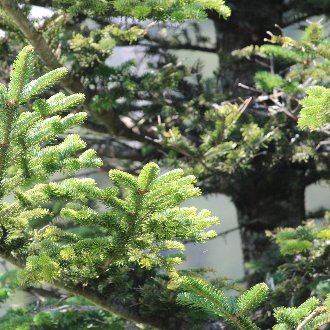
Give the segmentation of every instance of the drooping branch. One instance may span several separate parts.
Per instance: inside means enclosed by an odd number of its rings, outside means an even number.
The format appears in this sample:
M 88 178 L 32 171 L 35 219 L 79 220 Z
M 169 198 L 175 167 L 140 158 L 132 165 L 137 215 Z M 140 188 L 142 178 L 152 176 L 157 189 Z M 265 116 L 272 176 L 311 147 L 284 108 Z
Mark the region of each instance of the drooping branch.
M 58 289 L 64 290 L 71 294 L 80 296 L 91 302 L 93 305 L 118 316 L 136 323 L 143 324 L 147 324 L 159 329 L 169 330 L 170 329 L 187 329 L 184 324 L 184 320 L 175 319 L 174 315 L 172 319 L 168 318 L 166 323 L 163 318 L 160 318 L 159 315 L 141 315 L 138 309 L 133 306 L 126 306 L 118 301 L 115 296 L 111 295 L 111 292 L 107 295 L 97 293 L 93 288 L 80 286 L 72 286 L 64 285 L 63 282 L 57 281 L 49 284 Z M 19 268 L 24 268 L 24 261 L 14 257 L 11 254 L 4 251 L 0 250 L 0 257 Z M 179 322 L 180 326 L 178 328 Z
M 156 49 L 160 47 L 163 47 L 167 49 L 174 50 L 188 50 L 204 52 L 215 54 L 217 53 L 217 48 L 213 47 L 206 47 L 197 45 L 193 45 L 188 43 L 179 43 L 173 44 L 166 42 L 162 40 L 156 41 L 158 40 L 151 40 L 155 43 L 139 43 L 140 46 L 144 46 L 149 48 L 152 49 Z

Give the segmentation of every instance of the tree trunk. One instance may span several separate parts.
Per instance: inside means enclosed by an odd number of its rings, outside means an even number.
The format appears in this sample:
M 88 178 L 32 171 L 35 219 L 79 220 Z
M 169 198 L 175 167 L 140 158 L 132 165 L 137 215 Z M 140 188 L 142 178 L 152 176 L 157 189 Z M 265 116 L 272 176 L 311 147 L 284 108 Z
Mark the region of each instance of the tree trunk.
M 271 240 L 265 234 L 265 230 L 273 230 L 278 227 L 295 227 L 299 225 L 305 217 L 305 188 L 308 183 L 303 171 L 298 171 L 288 168 L 282 167 L 271 173 L 264 173 L 256 171 L 240 183 L 238 188 L 233 196 L 233 200 L 237 208 L 238 222 L 241 229 L 241 235 L 243 254 L 245 263 L 253 261 L 268 263 L 276 263 L 276 249 L 272 248 Z M 248 281 L 252 284 L 263 279 L 263 274 L 253 274 L 247 270 Z
M 260 45 L 265 43 L 264 39 L 269 37 L 266 32 L 269 31 L 276 34 L 281 34 L 281 30 L 277 26 L 284 28 L 297 22 L 302 22 L 307 18 L 314 15 L 319 15 L 329 13 L 330 9 L 330 4 L 324 1 L 316 0 L 307 2 L 296 0 L 291 1 L 281 0 L 227 0 L 226 3 L 233 10 L 231 15 L 226 21 L 215 12 L 210 12 L 209 17 L 214 23 L 216 34 L 216 47 L 219 58 L 219 70 L 218 79 L 220 90 L 224 92 L 229 92 L 234 96 L 245 95 L 246 91 L 238 87 L 238 83 L 242 83 L 249 86 L 253 86 L 256 69 L 263 69 L 251 60 L 247 60 L 241 59 L 237 60 L 229 57 L 232 51 L 251 45 Z

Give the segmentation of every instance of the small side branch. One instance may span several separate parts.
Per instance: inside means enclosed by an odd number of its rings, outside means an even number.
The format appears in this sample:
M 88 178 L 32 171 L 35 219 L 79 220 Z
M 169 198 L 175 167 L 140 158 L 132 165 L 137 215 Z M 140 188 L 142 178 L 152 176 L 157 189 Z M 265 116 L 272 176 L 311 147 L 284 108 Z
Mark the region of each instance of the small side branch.
M 327 311 L 327 308 L 325 306 L 321 306 L 317 308 L 310 314 L 297 326 L 296 330 L 302 330 L 307 323 L 313 319 L 318 315 L 323 313 Z

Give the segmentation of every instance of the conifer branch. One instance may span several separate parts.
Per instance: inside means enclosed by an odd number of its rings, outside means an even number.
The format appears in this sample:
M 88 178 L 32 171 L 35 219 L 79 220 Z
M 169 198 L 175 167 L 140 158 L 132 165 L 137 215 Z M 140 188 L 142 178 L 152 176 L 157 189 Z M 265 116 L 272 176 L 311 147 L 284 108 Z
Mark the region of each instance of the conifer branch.
M 17 27 L 31 44 L 47 67 L 52 70 L 63 67 L 44 38 L 41 32 L 37 31 L 15 2 L 10 0 L 0 0 L 0 6 L 5 10 L 6 14 L 10 17 Z M 119 117 L 106 109 L 104 110 L 93 114 L 102 125 L 105 125 L 109 132 L 110 133 L 121 136 L 126 138 L 144 142 L 148 141 L 144 136 L 137 133 L 130 129 L 121 121 Z M 80 80 L 71 76 L 69 76 L 62 80 L 62 85 L 68 92 L 72 93 L 83 92 L 85 89 Z M 88 96 L 88 91 L 85 91 L 86 95 Z
M 199 196 L 201 192 L 195 185 L 197 179 L 191 175 L 186 176 L 181 168 L 162 174 L 155 163 L 148 163 L 137 176 L 118 170 L 110 170 L 109 175 L 115 186 L 103 189 L 99 188 L 94 180 L 70 177 L 62 182 L 48 182 L 51 175 L 58 171 L 72 175 L 79 169 L 100 167 L 102 163 L 95 155 L 95 150 L 85 150 L 86 144 L 77 134 L 65 134 L 67 130 L 82 124 L 86 117 L 85 113 L 66 114 L 68 110 L 84 102 L 84 95 L 79 93 L 69 96 L 58 93 L 45 100 L 37 97 L 67 73 L 67 69 L 56 69 L 32 81 L 33 69 L 26 60 L 32 53 L 33 48 L 27 45 L 17 57 L 10 76 L 9 89 L 0 84 L 0 119 L 0 134 L 2 138 L 1 161 L 1 196 L 12 194 L 15 200 L 10 203 L 0 202 L 0 256 L 23 269 L 19 272 L 19 283 L 33 283 L 45 281 L 59 288 L 65 289 L 73 294 L 82 296 L 104 309 L 136 322 L 141 322 L 163 328 L 164 320 L 140 315 L 139 306 L 133 309 L 115 295 L 108 294 L 113 290 L 112 280 L 96 285 L 100 278 L 116 277 L 116 273 L 128 273 L 131 266 L 152 270 L 163 268 L 172 279 L 177 278 L 176 265 L 182 262 L 184 247 L 182 241 L 192 239 L 197 242 L 203 242 L 217 235 L 209 227 L 218 223 L 218 219 L 205 210 L 198 212 L 195 208 L 181 207 L 181 203 L 190 198 Z M 87 234 L 69 231 L 60 224 L 63 219 L 74 227 L 87 228 Z M 57 222 L 52 221 L 55 217 L 52 206 L 54 200 L 60 202 Z M 96 201 L 104 206 L 102 211 L 91 207 Z M 33 98 L 33 107 L 24 109 L 24 105 Z M 58 142 L 59 135 L 65 135 L 64 139 Z
M 0 108 L 0 110 L 4 111 L 6 114 L 6 120 L 4 130 L 4 134 L 2 142 L 1 140 L 0 151 L 0 200 L 4 195 L 5 194 L 3 184 L 6 168 L 7 159 L 7 155 L 9 147 L 10 140 L 10 136 L 12 129 L 13 122 L 14 116 L 15 113 L 13 108 L 17 108 L 15 103 L 7 103 L 3 109 Z
M 321 306 L 317 308 L 311 313 L 297 326 L 296 330 L 300 330 L 304 329 L 304 328 L 308 323 L 310 321 L 316 317 L 318 315 L 323 313 L 327 311 L 327 308 L 325 306 Z
M 179 286 L 184 292 L 179 293 L 176 300 L 181 304 L 189 306 L 203 310 L 213 314 L 223 319 L 232 325 L 238 330 L 260 330 L 258 326 L 248 318 L 248 313 L 259 306 L 267 298 L 268 292 L 268 288 L 266 284 L 262 283 L 256 285 L 241 295 L 237 302 L 233 302 L 224 295 L 224 292 L 217 289 L 201 279 L 186 276 L 179 279 Z
M 125 306 L 124 304 L 120 304 L 120 302 L 116 302 L 116 297 L 112 297 L 111 293 L 107 293 L 106 297 L 97 293 L 89 288 L 69 286 L 63 285 L 63 282 L 58 281 L 54 281 L 50 285 L 58 289 L 63 290 L 73 295 L 77 295 L 82 297 L 89 301 L 94 305 L 104 310 L 115 314 L 125 319 L 130 320 L 136 323 L 148 324 L 155 327 L 159 329 L 168 329 L 166 325 L 162 321 L 152 317 L 148 318 L 147 316 L 141 316 L 138 311 L 131 306 Z M 5 260 L 19 268 L 24 270 L 25 264 L 21 259 L 21 261 L 14 257 L 9 253 L 3 252 L 0 247 L 0 257 Z

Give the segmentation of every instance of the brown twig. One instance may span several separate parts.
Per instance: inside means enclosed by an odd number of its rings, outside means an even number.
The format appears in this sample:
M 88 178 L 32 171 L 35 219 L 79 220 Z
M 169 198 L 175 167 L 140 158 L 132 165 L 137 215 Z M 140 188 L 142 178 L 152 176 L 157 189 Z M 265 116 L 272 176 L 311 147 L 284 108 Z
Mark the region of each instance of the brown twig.
M 314 318 L 318 315 L 323 313 L 327 311 L 327 308 L 325 306 L 321 306 L 317 308 L 310 314 L 297 326 L 296 330 L 302 330 L 305 325 Z

